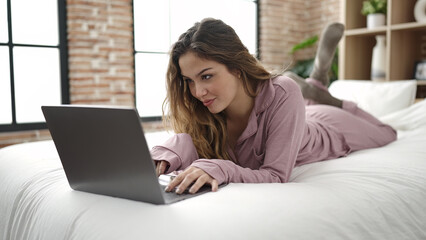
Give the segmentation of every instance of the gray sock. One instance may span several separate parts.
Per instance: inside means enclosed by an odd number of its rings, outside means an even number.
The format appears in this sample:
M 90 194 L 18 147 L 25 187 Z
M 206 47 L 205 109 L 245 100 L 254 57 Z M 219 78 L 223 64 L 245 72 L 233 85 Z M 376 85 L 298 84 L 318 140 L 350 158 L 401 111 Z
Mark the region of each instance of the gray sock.
M 344 29 L 344 25 L 340 23 L 331 23 L 325 27 L 321 35 L 316 56 L 315 58 L 313 71 L 311 72 L 310 77 L 320 81 L 324 84 L 327 88 L 329 84 L 329 79 L 328 75 L 337 45 L 341 38 L 343 34 Z
M 286 71 L 283 75 L 288 77 L 295 81 L 299 86 L 303 95 L 304 99 L 309 99 L 314 101 L 320 104 L 324 104 L 333 106 L 341 108 L 342 106 L 342 101 L 333 97 L 328 91 L 325 91 L 307 82 L 303 78 L 296 74 L 290 71 Z
M 294 73 L 290 71 L 285 71 L 283 75 L 288 77 L 295 81 L 299 86 L 301 90 L 302 94 L 305 99 L 310 99 L 314 98 L 313 91 L 312 91 L 313 86 L 312 86 L 305 81 L 306 80 L 295 73 Z

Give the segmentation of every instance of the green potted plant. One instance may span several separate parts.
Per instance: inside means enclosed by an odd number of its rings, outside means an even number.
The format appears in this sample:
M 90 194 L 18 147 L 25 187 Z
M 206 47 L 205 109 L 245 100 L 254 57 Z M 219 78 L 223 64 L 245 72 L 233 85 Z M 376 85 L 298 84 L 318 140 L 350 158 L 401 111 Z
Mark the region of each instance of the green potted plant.
M 367 16 L 367 28 L 373 28 L 385 25 L 386 19 L 387 5 L 387 1 L 385 0 L 367 0 L 363 2 L 363 7 L 362 5 L 361 13 L 366 16 Z

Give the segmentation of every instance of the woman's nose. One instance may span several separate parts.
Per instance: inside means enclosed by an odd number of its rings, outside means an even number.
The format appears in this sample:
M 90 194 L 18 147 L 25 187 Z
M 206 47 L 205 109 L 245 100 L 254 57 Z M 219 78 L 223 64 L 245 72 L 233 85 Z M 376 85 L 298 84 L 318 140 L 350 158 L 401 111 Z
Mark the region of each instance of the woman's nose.
M 195 87 L 195 94 L 197 98 L 199 98 L 205 95 L 206 95 L 207 91 L 204 85 L 203 87 L 203 84 L 196 84 Z

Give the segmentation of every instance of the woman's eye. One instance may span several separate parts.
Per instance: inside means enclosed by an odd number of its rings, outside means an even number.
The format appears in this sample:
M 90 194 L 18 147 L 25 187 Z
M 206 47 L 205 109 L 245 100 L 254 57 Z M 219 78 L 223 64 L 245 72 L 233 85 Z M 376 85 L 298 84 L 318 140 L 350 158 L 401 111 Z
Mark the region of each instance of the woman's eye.
M 202 75 L 202 80 L 207 80 L 211 78 L 213 76 L 211 75 Z
M 193 80 L 189 79 L 190 78 L 186 78 L 183 80 L 189 84 L 193 83 Z

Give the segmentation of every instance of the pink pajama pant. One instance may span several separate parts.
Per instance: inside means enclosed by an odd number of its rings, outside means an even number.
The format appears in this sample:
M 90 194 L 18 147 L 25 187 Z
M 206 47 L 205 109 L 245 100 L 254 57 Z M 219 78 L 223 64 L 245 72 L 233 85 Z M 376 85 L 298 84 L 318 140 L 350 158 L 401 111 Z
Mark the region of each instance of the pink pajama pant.
M 397 136 L 396 132 L 392 127 L 381 122 L 376 118 L 358 107 L 355 103 L 348 101 L 343 101 L 342 109 L 325 105 L 312 105 L 313 103 L 308 100 L 307 103 L 307 116 L 328 124 L 338 129 L 340 133 L 342 133 L 348 145 L 352 151 L 360 150 L 370 148 L 380 147 L 396 140 Z M 307 79 L 306 81 L 326 91 L 329 91 L 320 82 L 314 79 Z

